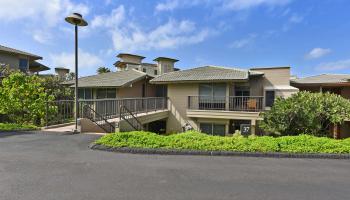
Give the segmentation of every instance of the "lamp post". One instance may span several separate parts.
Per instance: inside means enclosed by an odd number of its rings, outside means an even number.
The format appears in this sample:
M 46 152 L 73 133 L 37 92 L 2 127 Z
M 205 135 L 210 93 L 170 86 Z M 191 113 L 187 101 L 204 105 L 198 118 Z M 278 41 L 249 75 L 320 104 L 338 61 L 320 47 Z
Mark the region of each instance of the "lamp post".
M 74 132 L 77 133 L 78 131 L 78 110 L 79 112 L 78 105 L 79 107 L 78 98 L 78 26 L 87 26 L 88 24 L 83 18 L 81 14 L 77 13 L 72 13 L 72 14 L 66 17 L 65 20 L 66 21 L 71 24 L 75 26 L 75 128 Z

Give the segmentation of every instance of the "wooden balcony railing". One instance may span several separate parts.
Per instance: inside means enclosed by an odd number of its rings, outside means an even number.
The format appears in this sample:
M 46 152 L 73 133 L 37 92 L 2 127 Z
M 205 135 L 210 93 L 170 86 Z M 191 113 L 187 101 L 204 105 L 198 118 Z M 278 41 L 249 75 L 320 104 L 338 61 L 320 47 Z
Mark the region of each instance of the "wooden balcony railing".
M 261 96 L 232 96 L 228 97 L 222 96 L 223 97 L 213 96 L 188 96 L 188 109 L 195 110 L 217 110 L 236 111 L 259 112 L 263 110 L 263 99 L 265 99 Z

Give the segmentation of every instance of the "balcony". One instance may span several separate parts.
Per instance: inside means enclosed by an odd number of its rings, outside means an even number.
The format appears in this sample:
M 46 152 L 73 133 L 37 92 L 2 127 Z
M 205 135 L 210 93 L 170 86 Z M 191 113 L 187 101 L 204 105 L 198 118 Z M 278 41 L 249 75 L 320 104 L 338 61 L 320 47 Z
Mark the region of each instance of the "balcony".
M 232 96 L 228 97 L 208 96 L 188 96 L 188 109 L 191 110 L 201 110 L 232 111 L 255 112 L 259 112 L 263 110 L 263 106 L 264 98 L 261 96 Z

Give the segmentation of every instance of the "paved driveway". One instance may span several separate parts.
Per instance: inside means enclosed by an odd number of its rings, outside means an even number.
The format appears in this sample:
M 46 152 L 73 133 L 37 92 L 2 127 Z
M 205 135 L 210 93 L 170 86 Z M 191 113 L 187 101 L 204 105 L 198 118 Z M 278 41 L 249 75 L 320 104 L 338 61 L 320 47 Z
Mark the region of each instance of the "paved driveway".
M 261 158 L 223 157 L 139 155 L 123 154 L 89 150 L 87 144 L 100 136 L 94 135 L 67 135 L 48 133 L 39 133 L 0 137 L 0 200 L 20 199 L 31 200 L 48 200 L 55 199 L 59 200 L 118 199 L 148 199 L 152 200 L 189 199 L 211 200 L 216 199 L 240 199 L 261 200 L 274 199 L 278 200 L 299 199 L 317 200 L 328 199 L 350 199 L 350 161 L 344 160 L 279 159 Z

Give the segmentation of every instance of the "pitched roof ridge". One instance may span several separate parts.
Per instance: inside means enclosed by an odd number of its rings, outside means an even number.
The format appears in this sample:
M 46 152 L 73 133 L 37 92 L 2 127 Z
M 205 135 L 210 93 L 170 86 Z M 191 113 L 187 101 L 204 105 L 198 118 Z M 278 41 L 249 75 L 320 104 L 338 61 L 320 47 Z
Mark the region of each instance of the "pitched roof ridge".
M 245 71 L 246 72 L 250 70 L 246 69 L 237 67 L 225 66 L 212 65 L 208 65 L 208 67 L 212 67 L 225 69 L 234 70 Z
M 6 49 L 6 48 L 12 51 L 16 51 L 11 53 L 13 53 L 17 52 L 19 54 L 30 55 L 28 56 L 36 57 L 40 59 L 42 59 L 42 57 L 35 54 L 31 53 L 21 50 L 10 47 L 5 46 L 0 44 L 0 47 L 2 47 Z
M 142 71 L 138 70 L 132 68 L 131 70 L 124 70 L 127 71 L 131 71 L 132 69 L 132 71 L 140 73 L 144 75 L 146 75 L 148 74 Z

